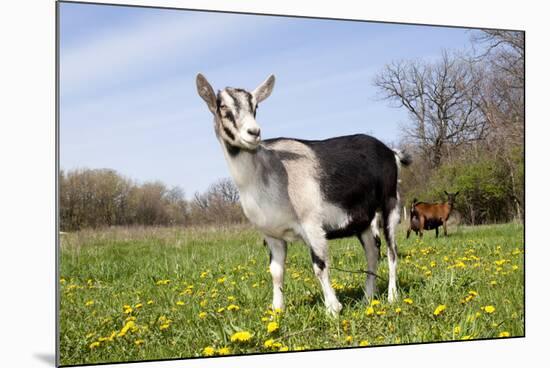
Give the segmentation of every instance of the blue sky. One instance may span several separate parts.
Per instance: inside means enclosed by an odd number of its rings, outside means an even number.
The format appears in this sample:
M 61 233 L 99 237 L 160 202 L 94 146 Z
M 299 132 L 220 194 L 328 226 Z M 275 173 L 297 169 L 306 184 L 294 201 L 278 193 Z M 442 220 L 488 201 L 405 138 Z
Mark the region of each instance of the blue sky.
M 392 107 L 380 97 L 372 82 L 376 73 L 393 60 L 410 59 L 435 60 L 443 49 L 456 50 L 469 48 L 470 30 L 450 28 L 231 14 L 84 4 L 60 3 L 60 163 L 62 169 L 87 168 L 113 168 L 123 175 L 141 182 L 159 180 L 170 186 L 181 186 L 189 199 L 195 191 L 203 191 L 215 180 L 230 175 L 213 131 L 212 115 L 195 91 L 195 75 L 201 71 L 217 90 L 229 86 L 253 89 L 271 73 L 276 75 L 276 85 L 271 97 L 260 105 L 257 117 L 264 138 L 281 136 L 314 139 L 357 133 L 371 134 L 388 143 L 399 142 L 400 126 L 408 122 L 405 110 Z

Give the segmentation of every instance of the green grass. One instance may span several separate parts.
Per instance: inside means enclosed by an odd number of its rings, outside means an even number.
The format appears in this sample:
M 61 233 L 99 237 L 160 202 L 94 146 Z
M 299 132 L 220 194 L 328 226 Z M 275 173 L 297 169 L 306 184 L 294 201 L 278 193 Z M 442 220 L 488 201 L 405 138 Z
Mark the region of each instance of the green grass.
M 303 243 L 294 243 L 289 246 L 285 279 L 286 310 L 280 314 L 269 313 L 271 298 L 271 278 L 268 272 L 268 254 L 258 233 L 245 227 L 220 229 L 113 229 L 102 231 L 86 231 L 63 235 L 60 266 L 60 348 L 62 365 L 191 357 L 204 356 L 206 349 L 218 356 L 220 348 L 227 347 L 230 354 L 318 349 L 367 345 L 381 345 L 499 337 L 503 333 L 510 336 L 524 336 L 524 258 L 523 227 L 518 224 L 450 228 L 450 237 L 435 239 L 433 231 L 426 233 L 422 242 L 414 235 L 406 241 L 402 227 L 398 235 L 399 253 L 398 275 L 399 301 L 389 305 L 386 299 L 387 262 L 384 243 L 383 256 L 378 271 L 379 304 L 373 302 L 371 311 L 363 293 L 365 274 L 331 270 L 331 279 L 344 309 L 337 319 L 326 314 L 320 288 L 313 273 L 309 253 Z M 330 241 L 331 266 L 348 270 L 366 270 L 365 255 L 356 238 Z M 237 331 L 249 331 L 253 336 L 246 342 L 231 342 L 231 336 Z M 266 328 L 269 322 L 277 322 L 278 329 L 270 334 Z M 438 316 L 433 313 L 440 304 L 446 309 Z M 270 347 L 263 345 L 272 338 Z

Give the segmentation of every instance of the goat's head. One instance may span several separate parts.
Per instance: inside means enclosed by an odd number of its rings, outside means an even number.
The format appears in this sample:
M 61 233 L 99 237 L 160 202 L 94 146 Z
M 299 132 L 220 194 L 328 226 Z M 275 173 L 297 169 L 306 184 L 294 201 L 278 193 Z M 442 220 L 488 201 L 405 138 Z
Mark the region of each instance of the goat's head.
M 205 102 L 215 118 L 215 129 L 217 136 L 231 146 L 250 150 L 254 150 L 259 144 L 261 140 L 260 128 L 256 120 L 256 112 L 258 104 L 269 96 L 273 89 L 275 81 L 275 77 L 271 75 L 253 91 L 249 92 L 243 89 L 233 88 L 227 87 L 215 94 L 213 88 L 202 74 L 198 74 L 196 80 L 198 93 Z
M 444 192 L 447 197 L 447 201 L 450 205 L 454 205 L 454 204 L 456 197 L 459 193 L 459 191 L 458 191 L 454 193 L 449 193 L 445 191 Z

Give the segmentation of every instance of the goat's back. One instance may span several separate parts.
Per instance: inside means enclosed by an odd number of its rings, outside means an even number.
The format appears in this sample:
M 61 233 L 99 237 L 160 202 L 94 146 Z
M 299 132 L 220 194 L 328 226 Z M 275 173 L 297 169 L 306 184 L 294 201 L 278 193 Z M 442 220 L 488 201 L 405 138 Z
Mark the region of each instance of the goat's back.
M 264 141 L 265 148 L 274 150 L 282 160 L 300 160 L 305 157 L 296 156 L 296 145 L 304 145 L 304 151 L 312 153 L 309 158 L 324 201 L 328 202 L 346 211 L 350 217 L 349 228 L 342 235 L 348 236 L 349 231 L 359 232 L 365 228 L 373 217 L 376 210 L 383 210 L 388 198 L 397 198 L 397 181 L 398 171 L 395 152 L 378 140 L 368 135 L 351 135 L 322 140 L 302 140 L 287 138 L 277 138 Z

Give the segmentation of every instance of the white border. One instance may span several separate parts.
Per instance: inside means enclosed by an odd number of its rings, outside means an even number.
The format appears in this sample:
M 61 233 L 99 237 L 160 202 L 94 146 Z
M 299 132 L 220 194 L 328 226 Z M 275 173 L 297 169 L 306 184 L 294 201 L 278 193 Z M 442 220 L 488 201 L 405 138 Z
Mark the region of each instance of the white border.
M 0 148 L 2 171 L 0 190 L 0 221 L 2 232 L 0 261 L 1 283 L 0 314 L 2 321 L 0 365 L 6 367 L 23 366 L 27 367 L 52 366 L 54 350 L 54 177 L 54 45 L 55 5 L 52 0 L 20 1 L 3 2 L 0 23 L 2 38 L 0 120 Z M 320 2 L 305 2 L 276 0 L 254 1 L 173 0 L 143 1 L 127 0 L 119 3 L 297 15 L 419 23 L 523 29 L 527 31 L 527 319 L 527 338 L 463 343 L 450 343 L 317 352 L 250 356 L 246 357 L 112 365 L 116 367 L 139 367 L 143 366 L 182 367 L 254 366 L 273 367 L 289 364 L 303 366 L 323 366 L 338 364 L 354 365 L 381 364 L 412 367 L 519 366 L 542 359 L 546 362 L 545 342 L 548 328 L 546 267 L 549 246 L 544 231 L 547 221 L 544 217 L 548 195 L 544 191 L 548 155 L 546 144 L 550 122 L 547 114 L 548 78 L 547 13 L 541 5 L 533 5 L 527 2 L 463 0 L 450 2 L 406 0 L 378 2 L 340 1 Z

